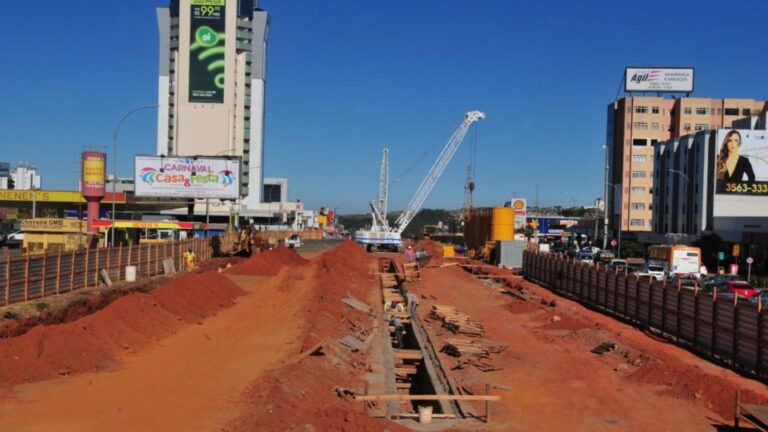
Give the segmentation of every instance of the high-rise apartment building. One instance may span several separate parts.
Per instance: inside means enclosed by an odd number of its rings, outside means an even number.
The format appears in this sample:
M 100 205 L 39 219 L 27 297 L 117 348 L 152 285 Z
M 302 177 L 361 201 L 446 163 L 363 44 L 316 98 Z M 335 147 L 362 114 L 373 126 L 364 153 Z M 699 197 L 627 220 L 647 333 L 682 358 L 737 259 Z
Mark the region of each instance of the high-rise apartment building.
M 607 180 L 609 229 L 633 232 L 652 232 L 653 177 L 654 165 L 654 144 L 705 130 L 731 127 L 732 121 L 766 110 L 767 102 L 748 99 L 724 99 L 683 97 L 675 99 L 659 97 L 635 96 L 619 99 L 608 106 L 607 148 L 608 168 Z
M 264 106 L 266 74 L 266 50 L 269 22 L 268 14 L 259 8 L 257 0 L 171 0 L 169 6 L 157 8 L 160 42 L 157 154 L 171 156 L 242 156 L 241 190 L 243 209 L 256 208 L 262 200 L 263 168 Z

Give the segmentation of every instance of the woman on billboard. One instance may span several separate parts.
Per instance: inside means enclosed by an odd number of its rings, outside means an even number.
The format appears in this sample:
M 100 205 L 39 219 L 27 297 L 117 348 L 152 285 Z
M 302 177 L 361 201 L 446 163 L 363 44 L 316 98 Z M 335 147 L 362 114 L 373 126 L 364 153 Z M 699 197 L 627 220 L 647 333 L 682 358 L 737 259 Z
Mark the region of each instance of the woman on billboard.
M 727 133 L 721 146 L 717 160 L 717 179 L 729 182 L 739 182 L 743 181 L 746 174 L 746 182 L 755 182 L 755 175 L 751 164 L 748 158 L 739 155 L 739 151 L 742 141 L 741 134 L 734 130 Z

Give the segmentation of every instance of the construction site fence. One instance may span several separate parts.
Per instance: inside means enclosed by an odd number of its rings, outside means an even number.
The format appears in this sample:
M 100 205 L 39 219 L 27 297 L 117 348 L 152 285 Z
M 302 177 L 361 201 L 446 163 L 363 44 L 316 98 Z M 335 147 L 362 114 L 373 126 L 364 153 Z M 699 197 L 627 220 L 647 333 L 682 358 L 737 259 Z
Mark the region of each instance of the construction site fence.
M 167 259 L 172 259 L 176 270 L 185 269 L 183 254 L 191 247 L 195 254 L 198 262 L 212 258 L 213 251 L 210 245 L 212 237 L 114 247 L 82 249 L 83 250 L 11 257 L 7 252 L 0 267 L 0 286 L 3 292 L 2 304 L 7 305 L 73 291 L 79 289 L 99 286 L 100 280 L 100 271 L 105 270 L 112 282 L 125 280 L 126 266 L 135 266 L 137 278 L 154 276 L 164 272 L 162 262 Z M 227 253 L 236 250 L 237 233 L 226 233 L 219 236 L 221 253 Z
M 724 364 L 742 373 L 764 380 L 768 377 L 766 361 L 768 357 L 768 325 L 762 303 L 755 304 L 743 300 L 718 297 L 715 292 L 705 292 L 699 289 L 670 284 L 666 281 L 658 281 L 650 277 L 639 277 L 603 266 L 584 263 L 559 255 L 525 251 L 523 258 L 523 274 L 526 279 L 537 283 L 558 294 L 574 300 L 584 305 L 643 329 L 648 329 L 681 346 L 713 361 Z

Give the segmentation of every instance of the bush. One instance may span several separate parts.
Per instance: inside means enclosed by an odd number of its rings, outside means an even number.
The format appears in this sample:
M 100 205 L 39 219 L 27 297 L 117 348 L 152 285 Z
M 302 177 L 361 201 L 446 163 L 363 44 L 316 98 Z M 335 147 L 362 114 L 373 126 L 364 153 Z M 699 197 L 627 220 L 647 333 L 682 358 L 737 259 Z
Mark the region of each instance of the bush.
M 35 307 L 37 311 L 42 311 L 48 308 L 49 307 L 48 303 L 40 301 L 35 304 Z

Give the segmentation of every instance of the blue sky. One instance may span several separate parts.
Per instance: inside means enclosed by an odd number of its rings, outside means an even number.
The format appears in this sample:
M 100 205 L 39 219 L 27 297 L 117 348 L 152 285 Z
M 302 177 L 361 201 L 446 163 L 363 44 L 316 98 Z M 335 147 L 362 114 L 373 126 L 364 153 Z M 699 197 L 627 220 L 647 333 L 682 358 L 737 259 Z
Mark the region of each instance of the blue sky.
M 261 0 L 272 19 L 268 56 L 265 175 L 289 178 L 290 199 L 301 199 L 309 207 L 336 206 L 341 214 L 367 211 L 367 202 L 377 195 L 381 149 L 389 147 L 392 178 L 390 209 L 403 209 L 466 110 L 480 109 L 488 115 L 477 131 L 475 205 L 495 205 L 520 195 L 534 202 L 538 184 L 541 205 L 589 204 L 603 193 L 603 150 L 607 104 L 616 98 L 625 65 L 695 66 L 696 70 L 695 96 L 767 98 L 764 20 L 768 13 L 768 1 L 677 1 L 616 2 L 534 1 L 291 1 Z M 78 175 L 77 157 L 83 146 L 110 149 L 114 125 L 127 110 L 157 101 L 158 37 L 154 7 L 167 4 L 165 0 L 81 2 L 29 1 L 4 3 L 4 35 L 0 40 L 3 71 L 0 81 L 0 161 L 28 161 L 40 167 L 45 188 L 73 189 Z M 155 152 L 156 112 L 147 110 L 128 119 L 120 133 L 118 171 L 122 177 L 131 173 L 132 155 Z M 469 151 L 474 132 L 470 132 L 425 205 L 431 208 L 457 208 L 462 205 Z

